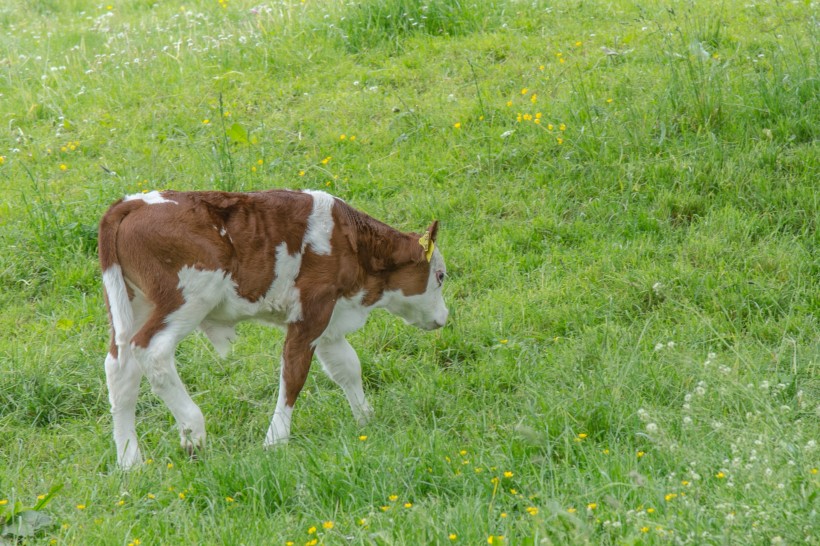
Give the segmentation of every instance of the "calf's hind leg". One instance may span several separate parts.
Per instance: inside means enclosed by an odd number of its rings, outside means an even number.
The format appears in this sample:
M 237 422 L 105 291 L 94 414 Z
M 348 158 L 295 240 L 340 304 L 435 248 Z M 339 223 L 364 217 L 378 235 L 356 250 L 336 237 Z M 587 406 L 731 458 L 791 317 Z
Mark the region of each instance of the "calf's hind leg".
M 105 360 L 105 369 L 113 422 L 113 429 L 118 463 L 121 468 L 128 469 L 142 462 L 142 458 L 138 445 L 136 430 L 136 405 L 140 382 L 142 375 L 142 369 L 130 353 L 127 347 L 119 353 L 112 339 L 111 349 Z

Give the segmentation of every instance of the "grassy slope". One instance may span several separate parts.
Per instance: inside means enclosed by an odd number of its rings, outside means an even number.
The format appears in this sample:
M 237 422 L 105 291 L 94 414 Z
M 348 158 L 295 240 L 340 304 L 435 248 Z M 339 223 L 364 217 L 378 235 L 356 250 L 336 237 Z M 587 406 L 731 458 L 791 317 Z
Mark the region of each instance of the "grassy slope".
M 294 541 L 419 544 L 450 541 L 477 544 L 502 535 L 510 544 L 607 542 L 766 543 L 777 537 L 817 543 L 818 405 L 817 129 L 820 125 L 817 35 L 806 3 L 636 5 L 628 2 L 504 3 L 448 12 L 453 2 L 373 1 L 361 4 L 283 2 L 256 7 L 245 2 L 113 3 L 42 1 L 0 8 L 2 58 L 0 164 L 0 309 L 0 499 L 29 501 L 58 482 L 67 485 L 47 509 L 63 525 L 48 534 L 61 543 L 260 543 Z M 409 231 L 439 217 L 450 273 L 451 326 L 434 334 L 420 334 L 381 314 L 354 336 L 378 419 L 364 430 L 356 429 L 340 391 L 319 373 L 312 374 L 295 415 L 295 441 L 268 454 L 259 447 L 273 406 L 279 333 L 245 324 L 233 354 L 223 361 L 196 335 L 179 348 L 180 372 L 207 416 L 211 444 L 200 462 L 185 461 L 169 413 L 147 390 L 138 407 L 144 449 L 155 463 L 124 477 L 115 471 L 102 363 L 107 333 L 95 259 L 95 223 L 109 201 L 144 188 L 254 189 L 274 186 L 327 189 L 376 216 Z

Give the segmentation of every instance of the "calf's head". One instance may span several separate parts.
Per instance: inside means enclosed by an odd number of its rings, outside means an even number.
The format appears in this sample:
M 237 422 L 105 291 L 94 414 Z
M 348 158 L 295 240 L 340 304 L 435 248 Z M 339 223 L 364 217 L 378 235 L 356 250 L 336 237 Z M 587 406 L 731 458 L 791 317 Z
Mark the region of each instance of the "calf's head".
M 443 298 L 442 288 L 446 275 L 446 268 L 443 256 L 435 244 L 439 222 L 434 221 L 423 235 L 411 234 L 406 252 L 410 258 L 399 266 L 389 275 L 383 299 L 383 305 L 387 310 L 403 319 L 407 323 L 425 330 L 431 330 L 445 326 L 449 313 Z

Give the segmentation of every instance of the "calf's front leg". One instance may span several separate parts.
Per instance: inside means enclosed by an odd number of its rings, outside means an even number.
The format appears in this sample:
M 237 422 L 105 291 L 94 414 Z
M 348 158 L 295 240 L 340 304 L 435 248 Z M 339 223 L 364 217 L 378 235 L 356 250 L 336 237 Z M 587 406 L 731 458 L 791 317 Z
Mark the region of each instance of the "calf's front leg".
M 372 418 L 373 410 L 367 401 L 363 389 L 360 362 L 356 352 L 344 337 L 336 339 L 320 339 L 316 345 L 316 354 L 328 376 L 343 389 L 354 416 L 360 426 L 364 425 Z
M 307 377 L 314 351 L 308 336 L 291 326 L 285 341 L 281 362 L 279 390 L 275 411 L 265 438 L 265 447 L 269 447 L 287 442 L 289 438 L 293 408 L 296 400 L 303 387 Z

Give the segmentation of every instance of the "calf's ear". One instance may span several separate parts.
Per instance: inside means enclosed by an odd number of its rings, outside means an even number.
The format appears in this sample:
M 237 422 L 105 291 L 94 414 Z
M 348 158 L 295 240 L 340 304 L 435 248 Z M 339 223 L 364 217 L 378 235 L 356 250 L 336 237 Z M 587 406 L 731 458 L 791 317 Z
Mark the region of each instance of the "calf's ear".
M 429 236 L 430 241 L 435 242 L 436 240 L 439 223 L 438 220 L 434 220 L 431 224 L 427 231 L 430 235 Z

